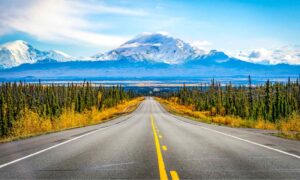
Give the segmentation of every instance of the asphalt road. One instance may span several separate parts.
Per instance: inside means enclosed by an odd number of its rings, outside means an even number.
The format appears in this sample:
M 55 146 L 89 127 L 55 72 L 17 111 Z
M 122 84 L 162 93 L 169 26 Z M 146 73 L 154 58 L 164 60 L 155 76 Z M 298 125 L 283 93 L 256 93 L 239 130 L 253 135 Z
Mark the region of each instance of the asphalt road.
M 264 134 L 265 131 L 246 129 L 237 129 L 200 123 L 181 117 L 172 115 L 164 110 L 159 103 L 148 97 L 138 108 L 135 112 L 98 125 L 64 131 L 8 143 L 0 144 L 0 179 L 6 179 L 10 178 L 17 179 L 134 179 L 162 179 L 166 178 L 173 179 L 253 179 L 300 179 L 300 142 L 291 140 L 287 140 Z

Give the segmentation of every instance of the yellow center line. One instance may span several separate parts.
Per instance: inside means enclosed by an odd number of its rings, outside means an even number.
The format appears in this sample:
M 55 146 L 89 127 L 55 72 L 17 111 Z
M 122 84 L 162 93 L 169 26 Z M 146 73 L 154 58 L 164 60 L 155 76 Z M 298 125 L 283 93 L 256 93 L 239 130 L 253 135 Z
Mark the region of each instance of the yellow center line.
M 173 180 L 179 180 L 179 177 L 177 172 L 175 171 L 170 171 L 170 172 L 172 179 Z
M 168 180 L 168 178 L 165 166 L 163 159 L 162 153 L 161 151 L 159 139 L 157 133 L 155 129 L 154 120 L 153 115 L 152 117 L 152 113 L 150 116 L 152 125 L 152 129 L 153 131 L 154 137 L 156 148 L 158 162 L 160 178 L 162 180 Z
M 163 145 L 162 147 L 164 151 L 167 151 L 167 146 Z

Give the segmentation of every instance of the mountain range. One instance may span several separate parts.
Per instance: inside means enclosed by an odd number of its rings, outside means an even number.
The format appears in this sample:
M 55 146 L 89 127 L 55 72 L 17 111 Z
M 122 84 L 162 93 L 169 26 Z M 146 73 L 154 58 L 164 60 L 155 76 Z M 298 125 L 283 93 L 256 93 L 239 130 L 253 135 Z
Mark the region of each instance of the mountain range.
M 31 64 L 47 59 L 51 59 L 62 62 L 65 61 L 69 61 L 74 59 L 75 58 L 71 56 L 64 53 L 60 51 L 55 50 L 47 51 L 43 51 L 36 49 L 26 42 L 21 40 L 11 42 L 7 43 L 0 46 L 0 67 L 5 68 L 10 68 L 18 66 L 24 64 L 28 63 Z
M 287 76 L 298 76 L 300 72 L 300 65 L 279 64 L 275 65 L 264 65 L 247 62 L 229 56 L 223 52 L 215 50 L 205 51 L 181 40 L 170 36 L 158 33 L 144 33 L 128 41 L 117 48 L 105 53 L 101 53 L 88 57 L 76 58 L 59 51 L 43 51 L 36 49 L 24 41 L 16 41 L 4 44 L 0 48 L 0 77 L 4 79 L 15 78 L 33 77 L 38 78 L 77 77 L 83 77 L 87 78 L 92 77 L 178 77 L 221 76 L 227 76 L 252 75 L 268 77 Z
M 7 43 L 0 46 L 0 66 L 3 68 L 12 68 L 27 63 L 32 64 L 47 59 L 51 59 L 59 62 L 74 61 L 78 60 L 85 61 L 96 61 L 119 60 L 129 59 L 135 61 L 148 61 L 161 62 L 169 64 L 178 64 L 183 63 L 187 60 L 191 59 L 195 59 L 206 53 L 206 52 L 179 39 L 158 33 L 151 34 L 149 33 L 143 33 L 135 38 L 121 45 L 121 46 L 106 53 L 99 53 L 89 57 L 73 57 L 67 54 L 57 50 L 43 51 L 37 49 L 33 47 L 25 41 L 19 40 Z

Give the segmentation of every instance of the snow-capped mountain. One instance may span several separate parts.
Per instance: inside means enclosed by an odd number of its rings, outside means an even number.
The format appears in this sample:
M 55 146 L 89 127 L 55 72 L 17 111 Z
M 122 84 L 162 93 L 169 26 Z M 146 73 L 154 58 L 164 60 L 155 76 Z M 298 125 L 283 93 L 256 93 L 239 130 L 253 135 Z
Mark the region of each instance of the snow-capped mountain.
M 56 60 L 61 62 L 72 61 L 70 60 L 75 60 L 76 58 L 65 53 L 57 50 L 51 50 L 46 52 L 47 56 L 47 58 Z
M 236 76 L 234 77 L 252 75 L 264 77 L 274 77 L 283 75 L 286 77 L 298 77 L 300 70 L 300 66 L 284 64 L 270 65 L 264 65 L 243 61 L 237 58 L 230 57 L 222 51 L 212 50 L 208 51 L 197 48 L 190 44 L 178 39 L 162 34 L 157 33 L 153 34 L 143 34 L 125 43 L 119 47 L 106 53 L 84 58 L 74 58 L 58 51 L 42 51 L 35 49 L 27 43 L 23 41 L 16 41 L 0 46 L 0 62 L 4 69 L 0 70 L 0 80 L 21 79 L 26 79 L 30 78 L 37 79 L 43 79 L 43 77 L 60 78 L 70 77 L 83 78 L 97 78 L 99 77 L 108 79 L 127 78 L 148 78 L 153 77 L 164 80 L 170 78 L 184 78 L 224 76 Z
M 0 46 L 0 66 L 3 68 L 9 68 L 21 65 L 27 63 L 32 64 L 45 59 L 53 59 L 59 61 L 68 61 L 74 59 L 74 58 L 62 52 L 53 50 L 51 51 L 41 51 L 32 47 L 31 45 L 26 42 L 21 40 L 11 42 L 7 43 Z
M 159 33 L 144 33 L 121 45 L 121 46 L 105 53 L 99 53 L 93 56 L 76 58 L 68 55 L 62 52 L 53 50 L 49 51 L 43 51 L 36 49 L 24 41 L 19 40 L 7 43 L 0 46 L 0 69 L 12 68 L 24 64 L 33 64 L 40 61 L 47 60 L 60 62 L 77 61 L 97 61 L 101 62 L 111 61 L 126 60 L 119 63 L 120 64 L 127 62 L 130 65 L 134 66 L 137 64 L 157 63 L 156 64 L 162 63 L 168 65 L 185 65 L 190 66 L 199 65 L 203 65 L 207 66 L 212 65 L 218 65 L 238 67 L 247 66 L 260 63 L 243 59 L 241 55 L 239 57 L 233 56 L 229 56 L 222 51 L 203 49 L 195 44 L 191 44 L 165 34 Z M 291 57 L 290 56 L 284 57 L 278 55 L 279 51 L 278 50 L 272 55 L 278 59 L 285 59 L 292 58 L 296 63 L 299 51 L 292 51 L 288 49 L 287 52 L 291 52 L 295 55 Z M 258 52 L 254 52 L 244 57 L 259 58 L 264 58 L 269 57 L 264 55 L 263 51 Z M 270 64 L 269 62 L 264 65 Z M 115 65 L 118 63 L 112 63 Z
M 164 34 L 158 33 L 143 33 L 135 38 L 126 42 L 119 47 L 104 54 L 98 54 L 92 57 L 97 60 L 112 60 L 129 59 L 137 61 L 141 61 L 145 60 L 157 62 L 162 62 L 170 64 L 179 64 L 184 62 L 189 59 L 193 59 L 197 57 L 202 55 L 203 51 L 202 51 L 195 47 L 181 40 Z

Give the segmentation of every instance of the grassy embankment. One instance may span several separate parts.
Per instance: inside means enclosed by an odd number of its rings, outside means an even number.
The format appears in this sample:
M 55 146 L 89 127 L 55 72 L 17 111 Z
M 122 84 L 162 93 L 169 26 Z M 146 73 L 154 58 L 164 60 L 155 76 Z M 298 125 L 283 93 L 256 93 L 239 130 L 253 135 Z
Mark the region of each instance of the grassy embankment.
M 253 128 L 262 129 L 275 130 L 279 130 L 279 133 L 274 135 L 286 138 L 300 140 L 300 115 L 293 115 L 287 119 L 282 119 L 274 123 L 260 119 L 255 121 L 253 120 L 248 120 L 240 118 L 241 117 L 231 116 L 211 115 L 210 111 L 195 111 L 193 106 L 187 106 L 181 105 L 173 101 L 166 100 L 161 98 L 156 98 L 169 112 L 189 117 L 195 120 L 200 121 L 206 123 L 211 123 L 220 125 L 224 125 L 232 127 L 238 127 Z
M 1 137 L 0 142 L 5 142 L 24 138 L 43 134 L 53 132 L 74 128 L 82 127 L 92 125 L 98 124 L 127 113 L 133 112 L 138 106 L 144 98 L 140 97 L 132 100 L 126 101 L 114 107 L 103 109 L 105 110 L 99 111 L 95 106 L 90 110 L 84 110 L 83 112 L 79 113 L 72 110 L 64 110 L 60 116 L 55 119 L 52 119 L 39 116 L 37 113 L 27 110 L 24 116 L 13 123 L 10 135 L 6 137 Z

